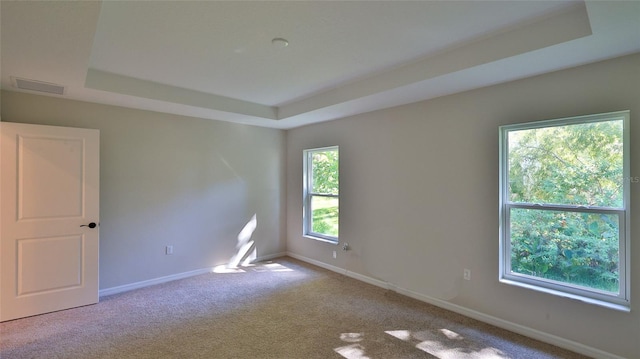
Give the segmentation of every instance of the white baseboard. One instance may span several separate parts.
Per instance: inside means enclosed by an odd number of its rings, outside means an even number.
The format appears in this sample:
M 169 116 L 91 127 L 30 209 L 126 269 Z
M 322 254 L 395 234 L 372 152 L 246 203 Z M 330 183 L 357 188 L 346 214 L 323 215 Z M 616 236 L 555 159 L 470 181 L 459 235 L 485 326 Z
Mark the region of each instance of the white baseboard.
M 397 287 L 390 283 L 356 273 L 309 258 L 294 253 L 288 252 L 287 255 L 291 257 L 350 277 L 385 289 L 389 289 L 401 294 L 463 315 L 522 335 L 594 358 L 609 359 L 625 359 L 625 358 L 570 340 L 492 316 L 455 304 L 406 289 Z
M 342 274 L 347 276 L 361 281 L 367 283 L 383 288 L 388 289 L 388 283 L 386 282 L 362 275 L 358 273 L 349 271 L 342 268 L 330 265 L 323 262 L 319 261 L 290 252 L 287 252 L 287 256 L 321 267 L 337 273 Z
M 287 256 L 287 252 L 280 252 L 278 253 L 273 254 L 257 257 L 259 258 L 256 258 L 255 262 L 259 262 L 273 259 L 281 257 Z
M 152 279 L 104 289 L 99 290 L 99 296 L 101 297 L 125 292 L 150 286 L 164 283 L 180 279 L 182 279 L 198 275 L 213 272 L 213 267 L 211 268 L 206 268 L 185 272 L 175 274 Z M 280 257 L 286 256 L 287 252 L 282 252 L 274 254 L 259 257 L 255 259 L 255 262 L 269 260 Z
M 152 279 L 109 288 L 100 290 L 98 295 L 101 297 L 125 292 L 150 286 L 164 283 L 175 280 L 182 279 L 198 275 L 212 272 L 214 268 L 204 268 L 196 270 L 170 275 Z

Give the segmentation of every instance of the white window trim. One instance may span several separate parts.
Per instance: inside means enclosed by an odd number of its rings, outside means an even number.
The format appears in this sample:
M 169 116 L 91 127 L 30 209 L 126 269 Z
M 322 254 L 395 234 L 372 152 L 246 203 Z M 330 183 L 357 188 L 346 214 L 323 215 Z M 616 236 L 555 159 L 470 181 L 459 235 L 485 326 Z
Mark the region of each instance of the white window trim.
M 303 236 L 309 238 L 337 245 L 339 242 L 339 236 L 331 236 L 320 233 L 313 232 L 311 226 L 311 220 L 312 216 L 311 211 L 311 201 L 313 196 L 330 197 L 339 199 L 339 195 L 310 192 L 312 175 L 311 173 L 312 167 L 310 164 L 312 154 L 316 152 L 329 151 L 339 151 L 339 146 L 330 146 L 321 148 L 307 149 L 303 151 Z
M 500 234 L 499 257 L 499 278 L 500 282 L 530 289 L 626 312 L 630 312 L 630 237 L 630 167 L 629 110 L 608 113 L 574 117 L 568 118 L 510 125 L 500 126 L 499 131 L 500 150 L 499 157 L 499 190 L 500 198 L 499 202 Z M 608 120 L 623 120 L 623 171 L 624 175 L 623 192 L 623 204 L 621 208 L 611 208 L 559 205 L 548 205 L 529 203 L 511 203 L 508 199 L 508 140 L 507 135 L 510 131 L 595 122 L 601 122 Z M 520 208 L 598 213 L 617 214 L 619 219 L 619 274 L 620 292 L 616 295 L 609 293 L 570 284 L 557 282 L 511 272 L 511 246 L 509 226 L 509 216 L 511 208 Z

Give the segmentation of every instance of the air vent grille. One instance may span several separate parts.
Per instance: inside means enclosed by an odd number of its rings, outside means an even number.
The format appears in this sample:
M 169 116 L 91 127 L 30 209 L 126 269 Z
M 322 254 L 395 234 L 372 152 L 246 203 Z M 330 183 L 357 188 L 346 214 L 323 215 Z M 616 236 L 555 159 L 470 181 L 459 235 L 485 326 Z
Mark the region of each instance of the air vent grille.
M 38 81 L 18 78 L 14 78 L 15 82 L 15 86 L 20 89 L 34 91 L 43 92 L 52 94 L 63 95 L 65 90 L 64 86 L 59 85 L 55 84 Z

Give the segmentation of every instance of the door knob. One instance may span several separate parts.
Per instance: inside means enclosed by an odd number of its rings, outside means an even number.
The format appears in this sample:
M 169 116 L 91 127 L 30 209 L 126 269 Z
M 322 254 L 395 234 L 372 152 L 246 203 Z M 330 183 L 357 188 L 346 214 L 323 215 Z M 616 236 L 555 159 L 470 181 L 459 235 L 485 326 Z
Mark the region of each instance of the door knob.
M 94 222 L 92 222 L 87 225 L 80 225 L 80 227 L 85 227 L 94 228 L 98 225 Z

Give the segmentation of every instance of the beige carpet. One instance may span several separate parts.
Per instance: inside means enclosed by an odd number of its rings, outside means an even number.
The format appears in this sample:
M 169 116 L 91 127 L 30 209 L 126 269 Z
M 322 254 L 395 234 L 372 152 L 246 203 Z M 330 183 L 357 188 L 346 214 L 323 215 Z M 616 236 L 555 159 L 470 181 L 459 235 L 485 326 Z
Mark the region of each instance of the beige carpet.
M 230 273 L 211 273 L 103 298 L 99 304 L 7 322 L 0 324 L 0 351 L 2 359 L 35 358 L 340 358 L 359 359 L 372 358 L 585 358 L 580 355 L 529 339 L 391 292 L 286 257 Z

